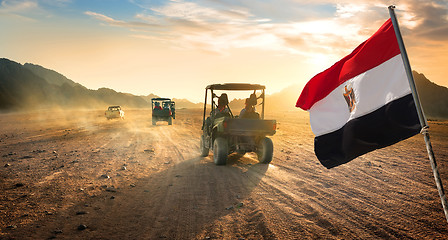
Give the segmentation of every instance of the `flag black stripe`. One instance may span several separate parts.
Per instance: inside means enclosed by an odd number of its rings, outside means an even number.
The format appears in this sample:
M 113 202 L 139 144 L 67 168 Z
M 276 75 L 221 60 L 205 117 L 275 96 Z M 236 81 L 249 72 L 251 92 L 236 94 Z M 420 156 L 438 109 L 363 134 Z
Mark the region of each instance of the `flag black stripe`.
M 349 121 L 340 129 L 330 133 L 316 137 L 314 143 L 316 156 L 323 165 L 328 168 L 332 168 L 348 162 L 361 155 L 380 148 L 386 147 L 413 136 L 419 132 L 421 128 L 413 99 L 412 94 L 408 94 L 385 105 L 379 109 L 373 112 L 363 116 Z

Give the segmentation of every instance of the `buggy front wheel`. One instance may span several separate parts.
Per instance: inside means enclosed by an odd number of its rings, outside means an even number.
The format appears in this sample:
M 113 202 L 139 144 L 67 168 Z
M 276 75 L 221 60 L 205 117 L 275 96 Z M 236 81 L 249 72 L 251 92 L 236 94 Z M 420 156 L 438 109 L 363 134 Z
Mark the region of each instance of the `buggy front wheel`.
M 205 157 L 209 155 L 209 147 L 205 145 L 204 137 L 205 136 L 201 135 L 200 144 L 200 149 L 201 157 Z

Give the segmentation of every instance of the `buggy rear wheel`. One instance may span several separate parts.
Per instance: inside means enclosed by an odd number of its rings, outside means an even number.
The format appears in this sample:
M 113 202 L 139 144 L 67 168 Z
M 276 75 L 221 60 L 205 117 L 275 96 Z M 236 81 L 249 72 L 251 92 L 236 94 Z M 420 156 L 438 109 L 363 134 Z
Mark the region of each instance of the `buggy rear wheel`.
M 206 146 L 205 145 L 204 137 L 205 136 L 201 135 L 200 142 L 200 151 L 201 155 L 199 156 L 204 157 L 205 157 L 209 155 L 209 148 Z
M 260 163 L 264 163 L 267 164 L 271 162 L 272 161 L 273 153 L 273 143 L 271 139 L 267 137 L 264 137 L 260 142 L 258 146 L 257 153 L 258 159 Z
M 168 125 L 172 125 L 172 118 L 171 115 L 168 119 Z
M 215 139 L 213 147 L 213 153 L 214 163 L 217 165 L 225 165 L 227 161 L 228 155 L 228 144 L 225 138 L 219 137 Z
M 156 121 L 153 117 L 152 121 L 152 125 L 156 125 Z

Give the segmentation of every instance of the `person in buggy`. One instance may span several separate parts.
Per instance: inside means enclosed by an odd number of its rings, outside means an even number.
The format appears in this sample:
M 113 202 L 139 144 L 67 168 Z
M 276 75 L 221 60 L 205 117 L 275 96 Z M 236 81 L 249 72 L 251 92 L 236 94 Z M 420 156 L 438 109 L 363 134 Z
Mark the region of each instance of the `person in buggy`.
M 154 110 L 162 110 L 162 107 L 161 107 L 159 102 L 155 102 L 154 104 L 155 104 Z
M 211 114 L 216 118 L 224 117 L 226 116 L 230 117 L 230 112 L 228 108 L 228 97 L 226 93 L 222 93 L 218 99 L 218 104 L 216 110 L 215 108 Z
M 210 115 L 205 121 L 207 132 L 209 132 L 211 124 L 212 124 L 212 119 L 215 119 L 223 117 L 231 117 L 230 111 L 228 107 L 228 97 L 226 93 L 222 93 L 218 99 L 218 103 L 216 108 L 214 110 L 210 112 Z
M 260 119 L 260 115 L 255 110 L 255 106 L 257 103 L 257 99 L 255 94 L 251 94 L 249 98 L 246 99 L 245 104 L 245 108 L 242 109 L 239 115 L 239 118 L 258 119 Z
M 163 109 L 169 109 L 170 107 L 170 106 L 168 102 L 164 102 L 163 105 Z

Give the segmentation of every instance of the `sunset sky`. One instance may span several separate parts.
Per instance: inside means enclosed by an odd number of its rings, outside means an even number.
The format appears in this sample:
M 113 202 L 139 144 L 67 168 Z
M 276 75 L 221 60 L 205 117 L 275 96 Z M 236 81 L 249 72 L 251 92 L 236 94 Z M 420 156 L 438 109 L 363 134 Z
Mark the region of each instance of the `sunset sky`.
M 387 6 L 394 4 L 412 68 L 439 85 L 448 86 L 448 1 L 399 0 L 395 1 L 363 0 L 357 1 L 313 0 L 199 0 L 193 1 L 175 0 L 169 1 L 145 0 L 0 0 L 0 56 L 23 64 L 29 62 L 54 70 L 91 89 L 103 87 L 138 95 L 156 94 L 163 97 L 186 98 L 195 102 L 203 101 L 204 88 L 207 84 L 230 82 L 247 82 L 267 85 L 267 93 L 273 93 L 295 84 L 302 87 L 311 77 L 324 70 L 349 53 L 378 29 L 389 17 Z

